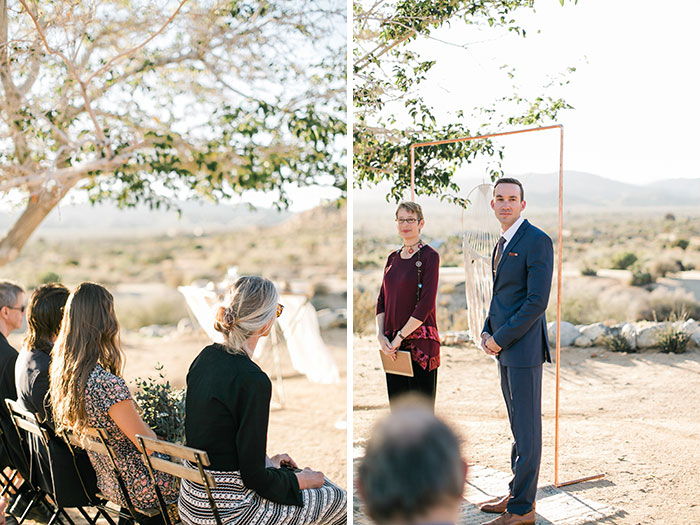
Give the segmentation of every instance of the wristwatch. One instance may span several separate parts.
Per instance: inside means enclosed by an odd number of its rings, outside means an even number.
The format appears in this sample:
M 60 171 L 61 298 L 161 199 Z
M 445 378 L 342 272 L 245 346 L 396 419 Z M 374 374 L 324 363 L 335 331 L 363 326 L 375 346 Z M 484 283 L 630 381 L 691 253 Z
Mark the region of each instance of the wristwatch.
M 402 331 L 398 331 L 397 336 L 398 337 L 402 340 L 406 339 L 405 338 L 401 332 Z

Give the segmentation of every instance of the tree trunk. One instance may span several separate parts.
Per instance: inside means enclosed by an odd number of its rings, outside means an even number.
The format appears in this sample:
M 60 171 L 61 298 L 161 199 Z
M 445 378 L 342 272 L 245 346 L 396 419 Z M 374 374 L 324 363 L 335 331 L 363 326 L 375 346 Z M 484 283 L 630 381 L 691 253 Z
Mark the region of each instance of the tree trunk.
M 61 182 L 61 186 L 51 191 L 41 191 L 35 196 L 30 196 L 25 209 L 14 225 L 0 241 L 0 267 L 16 259 L 29 238 L 45 218 L 77 183 L 81 177 L 75 177 Z

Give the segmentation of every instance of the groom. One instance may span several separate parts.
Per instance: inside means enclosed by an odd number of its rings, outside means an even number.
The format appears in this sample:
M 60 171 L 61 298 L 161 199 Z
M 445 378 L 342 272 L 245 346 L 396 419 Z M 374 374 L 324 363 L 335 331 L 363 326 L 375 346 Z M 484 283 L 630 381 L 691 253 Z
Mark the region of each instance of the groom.
M 501 236 L 494 250 L 492 259 L 493 293 L 488 315 L 481 336 L 481 347 L 487 354 L 496 356 L 499 362 L 500 381 L 514 440 L 511 453 L 511 466 L 513 477 L 509 484 L 509 494 L 480 506 L 482 511 L 502 514 L 488 523 L 494 525 L 535 524 L 535 502 L 541 455 L 541 397 L 542 363 L 550 360 L 545 313 L 549 298 L 553 268 L 553 250 L 551 238 L 520 216 L 526 205 L 522 184 L 514 178 L 501 178 L 495 184 L 491 206 L 501 226 Z

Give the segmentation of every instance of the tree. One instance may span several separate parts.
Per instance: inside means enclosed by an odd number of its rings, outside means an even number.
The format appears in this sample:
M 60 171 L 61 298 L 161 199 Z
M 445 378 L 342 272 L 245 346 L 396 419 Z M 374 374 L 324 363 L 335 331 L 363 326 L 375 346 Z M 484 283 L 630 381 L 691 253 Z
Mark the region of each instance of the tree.
M 334 0 L 309 3 L 293 0 L 123 0 L 74 2 L 70 0 L 0 0 L 0 80 L 2 87 L 0 134 L 0 195 L 19 194 L 24 198 L 23 214 L 0 241 L 0 265 L 14 259 L 37 226 L 71 189 L 86 192 L 91 201 L 112 200 L 125 207 L 143 203 L 156 207 L 172 205 L 172 196 L 225 199 L 248 189 L 271 191 L 270 201 L 280 207 L 288 205 L 284 184 L 330 183 L 345 193 L 346 179 L 341 138 L 345 137 L 345 40 L 338 28 L 345 19 L 344 3 Z
M 398 202 L 410 184 L 409 147 L 412 143 L 477 135 L 507 126 L 535 126 L 554 121 L 560 111 L 571 107 L 562 98 L 543 95 L 530 100 L 514 91 L 513 95 L 495 101 L 491 107 L 481 108 L 465 125 L 463 112 L 457 112 L 455 122 L 438 122 L 430 105 L 419 92 L 420 83 L 426 79 L 435 61 L 422 60 L 412 44 L 449 22 L 461 21 L 470 26 L 483 26 L 514 32 L 524 37 L 526 33 L 513 17 L 517 10 L 535 9 L 531 0 L 406 0 L 390 3 L 380 0 L 354 1 L 353 56 L 354 91 L 353 166 L 355 183 L 359 188 L 389 180 L 393 186 L 388 197 Z M 437 195 L 461 206 L 466 206 L 466 201 L 458 196 L 459 187 L 452 179 L 458 166 L 483 154 L 492 159 L 489 170 L 492 180 L 502 175 L 501 164 L 505 151 L 489 140 L 480 140 L 421 148 L 415 159 L 416 194 Z M 393 109 L 400 101 L 404 106 L 399 110 Z M 396 125 L 407 119 L 409 126 Z M 516 73 L 509 69 L 508 74 L 513 79 Z M 554 82 L 568 83 L 566 79 Z

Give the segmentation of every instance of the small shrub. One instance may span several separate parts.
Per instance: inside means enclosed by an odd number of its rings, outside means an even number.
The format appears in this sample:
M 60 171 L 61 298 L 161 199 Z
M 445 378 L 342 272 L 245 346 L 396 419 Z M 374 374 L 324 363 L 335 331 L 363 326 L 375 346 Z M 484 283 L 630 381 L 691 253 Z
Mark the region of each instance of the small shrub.
M 369 334 L 373 333 L 373 323 L 375 318 L 376 296 L 367 290 L 362 291 L 355 289 L 353 292 L 353 332 L 360 334 Z
M 670 324 L 669 327 L 662 331 L 658 336 L 657 343 L 662 353 L 675 353 L 677 354 L 684 353 L 691 338 L 690 334 L 681 329 L 677 328 Z
M 654 278 L 652 277 L 651 273 L 639 267 L 632 269 L 632 272 L 630 284 L 633 286 L 644 286 L 650 284 L 654 282 Z
M 591 266 L 585 265 L 581 270 L 581 275 L 586 276 L 596 276 L 597 274 L 597 270 Z
M 54 272 L 50 271 L 39 276 L 39 280 L 40 284 L 60 283 L 61 279 L 60 275 Z
M 158 374 L 158 378 L 149 377 L 145 379 L 137 378 L 135 382 L 137 388 L 135 399 L 141 410 L 141 414 L 144 421 L 159 436 L 171 442 L 184 444 L 185 438 L 185 389 L 176 389 L 166 380 L 163 370 L 163 365 L 159 363 L 154 367 Z
M 669 273 L 675 272 L 679 270 L 678 263 L 670 260 L 659 260 L 655 261 L 651 268 L 651 272 L 654 279 L 661 277 L 665 277 Z
M 603 343 L 606 349 L 612 352 L 620 352 L 633 353 L 634 351 L 628 339 L 624 336 L 620 334 L 615 334 L 604 338 Z
M 686 250 L 689 245 L 689 241 L 686 239 L 679 239 L 674 242 L 673 242 L 671 246 L 674 247 L 679 247 L 683 250 Z
M 613 256 L 612 261 L 612 269 L 626 269 L 633 265 L 638 260 L 637 256 L 633 253 L 629 252 L 621 252 Z

